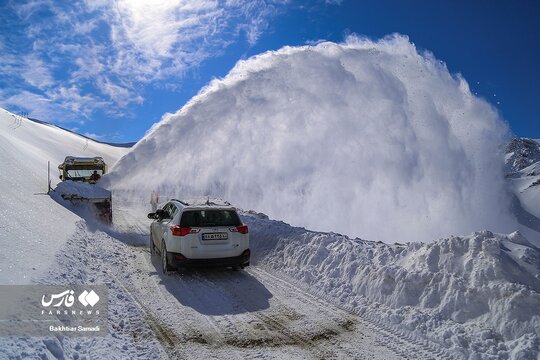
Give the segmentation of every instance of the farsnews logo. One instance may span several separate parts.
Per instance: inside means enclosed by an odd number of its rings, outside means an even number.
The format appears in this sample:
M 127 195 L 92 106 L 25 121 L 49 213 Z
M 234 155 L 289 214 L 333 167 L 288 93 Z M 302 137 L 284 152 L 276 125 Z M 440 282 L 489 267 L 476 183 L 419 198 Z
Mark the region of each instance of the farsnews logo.
M 62 335 L 71 336 L 97 336 L 106 335 L 108 331 L 108 321 L 107 317 L 108 305 L 108 296 L 109 290 L 107 285 L 93 284 L 78 284 L 44 285 L 37 284 L 33 285 L 0 285 L 0 338 L 4 336 L 37 336 L 37 337 Z
M 96 304 L 97 304 L 100 298 L 92 289 L 89 293 L 85 290 L 79 295 L 78 299 L 86 308 L 89 304 L 92 308 Z
M 42 295 L 41 303 L 43 307 L 48 307 L 52 305 L 54 307 L 59 307 L 63 305 L 68 308 L 72 307 L 75 301 L 74 292 L 73 290 L 67 290 L 57 294 L 53 294 L 49 297 L 47 302 L 47 295 Z M 99 302 L 100 298 L 97 293 L 93 290 L 89 291 L 85 290 L 78 296 L 78 301 L 86 308 L 89 304 L 92 308 Z

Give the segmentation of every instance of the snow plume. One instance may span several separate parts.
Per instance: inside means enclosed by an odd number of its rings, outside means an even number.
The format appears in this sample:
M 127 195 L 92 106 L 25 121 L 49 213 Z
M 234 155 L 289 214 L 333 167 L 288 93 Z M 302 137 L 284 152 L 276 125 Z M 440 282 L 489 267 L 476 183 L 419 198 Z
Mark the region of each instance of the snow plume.
M 317 230 L 343 232 L 350 235 L 389 242 L 429 240 L 452 234 L 462 234 L 485 228 L 508 233 L 515 229 L 515 222 L 508 210 L 509 201 L 504 188 L 501 156 L 497 147 L 505 141 L 508 131 L 507 125 L 487 102 L 472 95 L 464 78 L 450 74 L 444 64 L 428 53 L 419 53 L 407 37 L 396 35 L 376 41 L 351 36 L 344 44 L 326 42 L 313 46 L 287 47 L 240 61 L 224 79 L 214 80 L 176 114 L 167 114 L 115 167 L 109 179 L 113 188 L 150 191 L 154 188 L 173 196 L 207 195 L 225 198 L 240 207 L 261 210 L 272 217 Z

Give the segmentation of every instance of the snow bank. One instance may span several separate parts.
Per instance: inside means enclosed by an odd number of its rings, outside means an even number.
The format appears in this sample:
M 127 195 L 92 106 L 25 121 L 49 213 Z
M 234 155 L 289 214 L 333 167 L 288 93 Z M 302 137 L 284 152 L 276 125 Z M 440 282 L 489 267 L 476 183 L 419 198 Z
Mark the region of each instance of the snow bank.
M 387 245 L 382 243 L 349 238 L 338 234 L 313 232 L 250 215 L 242 217 L 249 226 L 255 263 L 277 270 L 313 288 L 339 304 L 347 306 L 377 320 L 382 316 L 382 320 L 423 334 L 466 356 L 480 355 L 486 357 L 534 359 L 538 351 L 540 331 L 540 251 L 518 233 L 499 235 L 488 231 L 478 232 L 466 237 L 451 237 L 427 244 L 415 243 Z
M 465 80 L 449 73 L 445 65 L 428 53 L 420 54 L 405 36 L 395 36 L 376 42 L 351 37 L 345 44 L 323 43 L 316 46 L 288 47 L 262 54 L 238 63 L 225 78 L 213 81 L 177 113 L 165 116 L 114 168 L 107 180 L 116 189 L 150 191 L 155 187 L 163 194 L 206 195 L 226 198 L 239 206 L 265 212 L 271 217 L 319 230 L 332 230 L 366 238 L 389 241 L 428 241 L 452 234 L 461 234 L 484 228 L 502 232 L 515 231 L 515 221 L 509 211 L 498 147 L 506 139 L 507 127 L 493 108 L 484 101 L 472 95 Z

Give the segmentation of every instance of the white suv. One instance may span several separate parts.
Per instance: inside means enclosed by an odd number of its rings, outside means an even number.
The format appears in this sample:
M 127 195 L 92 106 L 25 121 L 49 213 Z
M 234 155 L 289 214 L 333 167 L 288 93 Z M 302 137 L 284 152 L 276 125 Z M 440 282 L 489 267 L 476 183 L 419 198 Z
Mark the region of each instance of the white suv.
M 190 266 L 231 266 L 235 269 L 242 268 L 249 266 L 250 256 L 248 227 L 242 223 L 235 208 L 226 204 L 221 205 L 208 202 L 200 204 L 189 204 L 183 201 L 172 199 L 154 213 L 148 214 L 148 218 L 154 219 L 150 227 L 150 248 L 152 254 L 161 254 L 161 262 L 164 273 L 178 268 Z

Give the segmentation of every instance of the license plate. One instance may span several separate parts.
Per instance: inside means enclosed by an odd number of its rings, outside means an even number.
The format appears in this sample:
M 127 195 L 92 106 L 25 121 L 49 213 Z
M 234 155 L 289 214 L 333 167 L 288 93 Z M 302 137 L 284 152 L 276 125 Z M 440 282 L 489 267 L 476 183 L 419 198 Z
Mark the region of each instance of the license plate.
M 224 240 L 228 239 L 228 234 L 226 233 L 203 233 L 202 235 L 202 239 L 205 240 Z

